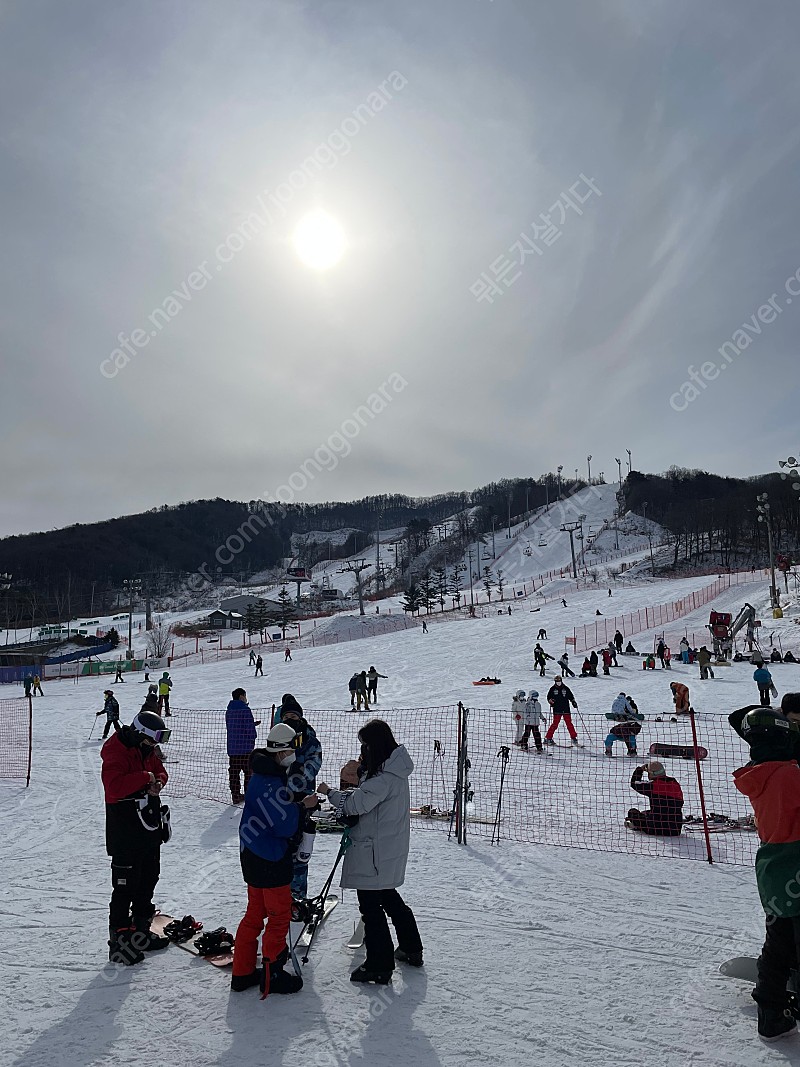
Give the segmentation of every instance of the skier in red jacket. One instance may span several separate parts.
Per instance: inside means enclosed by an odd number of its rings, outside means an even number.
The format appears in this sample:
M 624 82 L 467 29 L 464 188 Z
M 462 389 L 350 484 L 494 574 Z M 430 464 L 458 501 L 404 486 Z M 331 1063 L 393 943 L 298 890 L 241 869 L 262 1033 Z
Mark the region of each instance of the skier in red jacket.
M 138 713 L 130 726 L 118 727 L 101 750 L 103 782 L 106 806 L 106 850 L 111 859 L 112 893 L 109 911 L 109 961 L 129 966 L 142 961 L 146 951 L 166 947 L 168 940 L 150 933 L 150 925 L 154 914 L 153 895 L 160 873 L 160 846 L 168 837 L 168 809 L 161 806 L 159 794 L 169 778 L 155 747 L 169 740 L 170 733 L 159 714 L 144 710 Z

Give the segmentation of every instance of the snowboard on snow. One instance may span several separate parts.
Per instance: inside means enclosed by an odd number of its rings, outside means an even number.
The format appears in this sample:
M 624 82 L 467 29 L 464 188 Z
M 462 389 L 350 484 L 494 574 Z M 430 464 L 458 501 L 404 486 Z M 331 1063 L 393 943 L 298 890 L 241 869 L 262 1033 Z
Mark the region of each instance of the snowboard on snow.
M 185 940 L 180 941 L 176 940 L 171 943 L 191 954 L 206 960 L 217 968 L 223 968 L 233 965 L 233 954 L 232 949 L 208 954 L 201 952 L 197 944 L 203 936 L 203 926 L 201 922 L 195 926 L 194 933 Z M 165 936 L 165 930 L 170 923 L 176 920 L 171 916 L 160 913 L 153 917 L 151 924 L 151 931 L 160 936 Z M 220 928 L 213 933 L 227 933 L 224 928 Z M 229 935 L 232 943 L 234 935 Z
M 654 743 L 650 745 L 649 752 L 651 756 L 673 757 L 691 760 L 695 759 L 700 760 L 705 760 L 708 756 L 708 750 L 701 746 L 671 744 L 667 743 Z
M 346 944 L 347 950 L 358 950 L 364 945 L 364 923 L 362 918 L 355 926 L 353 934 Z
M 757 959 L 753 957 L 742 956 L 733 958 L 722 963 L 719 967 L 719 973 L 724 976 L 735 978 L 755 983 L 757 979 Z

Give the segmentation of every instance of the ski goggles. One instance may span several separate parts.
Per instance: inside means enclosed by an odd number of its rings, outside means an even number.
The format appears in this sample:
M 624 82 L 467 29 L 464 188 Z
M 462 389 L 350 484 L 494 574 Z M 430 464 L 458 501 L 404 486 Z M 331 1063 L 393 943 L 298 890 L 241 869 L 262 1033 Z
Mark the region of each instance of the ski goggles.
M 154 730 L 147 728 L 140 728 L 139 731 L 143 736 L 152 741 L 157 745 L 163 743 L 168 742 L 171 736 L 171 729 L 167 728 Z

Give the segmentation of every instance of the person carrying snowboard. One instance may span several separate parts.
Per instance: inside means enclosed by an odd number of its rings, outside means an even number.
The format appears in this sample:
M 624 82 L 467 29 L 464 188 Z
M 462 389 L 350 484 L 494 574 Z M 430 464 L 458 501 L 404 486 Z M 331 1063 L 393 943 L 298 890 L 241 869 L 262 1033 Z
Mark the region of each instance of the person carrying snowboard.
M 561 669 L 562 673 L 570 677 L 576 677 L 569 665 L 569 659 L 568 652 L 565 651 L 557 661 L 558 664 Z
M 299 703 L 291 693 L 285 693 L 282 698 L 280 707 L 276 711 L 275 722 L 281 721 L 291 726 L 296 732 L 294 759 L 288 770 L 287 784 L 297 802 L 301 802 L 310 796 L 316 797 L 316 779 L 321 767 L 323 756 L 322 746 L 313 727 L 309 724 Z M 313 850 L 316 825 L 311 817 L 312 809 L 301 809 L 302 838 L 293 856 L 293 872 L 291 884 L 292 898 L 303 899 L 308 896 L 308 867 Z
M 573 745 L 578 746 L 577 734 L 571 717 L 571 708 L 578 709 L 573 693 L 563 682 L 561 675 L 555 677 L 553 686 L 549 689 L 546 699 L 553 712 L 553 720 L 545 736 L 545 744 L 554 746 L 553 736 L 562 719 L 570 736 Z
M 650 807 L 646 812 L 636 808 L 629 809 L 625 825 L 649 836 L 678 836 L 682 833 L 683 820 L 682 811 L 684 800 L 681 787 L 677 780 L 667 775 L 663 764 L 656 760 L 634 769 L 630 782 L 631 788 L 649 799 Z M 647 782 L 642 781 L 645 771 L 649 777 Z
M 800 769 L 795 759 L 800 745 L 800 725 L 774 709 L 758 707 L 745 712 L 738 730 L 750 747 L 750 763 L 732 772 L 735 786 L 751 803 L 760 840 L 755 862 L 757 888 L 766 917 L 766 936 L 757 964 L 757 979 L 752 995 L 758 1006 L 758 1033 L 765 1041 L 772 1042 L 796 1031 L 796 1023 L 789 1012 L 787 984 L 800 956 L 800 897 L 795 890 L 800 869 Z
M 623 691 L 613 701 L 611 712 L 606 717 L 614 721 L 615 725 L 611 727 L 605 741 L 605 755 L 613 758 L 613 746 L 615 741 L 620 740 L 626 745 L 628 757 L 637 757 L 637 743 L 636 739 L 641 730 L 641 722 L 644 717 L 640 714 L 633 698 L 628 696 Z
M 287 938 L 291 916 L 292 840 L 297 835 L 300 824 L 300 809 L 286 785 L 287 772 L 295 757 L 295 730 L 282 721 L 271 728 L 264 749 L 256 749 L 251 756 L 252 777 L 247 787 L 239 831 L 241 871 L 247 887 L 247 909 L 236 931 L 231 990 L 238 993 L 259 984 L 264 999 L 269 993 L 289 994 L 298 992 L 303 986 L 302 978 L 283 970 L 289 957 Z M 262 968 L 257 968 L 258 936 L 261 936 Z
M 170 733 L 160 716 L 148 711 L 140 711 L 129 726 L 115 726 L 115 732 L 101 748 L 102 773 L 106 810 L 106 850 L 111 859 L 112 893 L 109 909 L 109 960 L 120 965 L 132 965 L 143 961 L 145 952 L 167 947 L 168 939 L 151 934 L 150 928 L 155 909 L 152 898 L 160 875 L 160 848 L 169 835 L 168 809 L 163 809 L 158 795 L 169 780 L 156 747 L 169 740 Z
M 229 760 L 229 786 L 233 804 L 239 804 L 244 802 L 247 786 L 251 777 L 250 757 L 255 747 L 260 720 L 255 720 L 247 700 L 246 691 L 240 687 L 232 691 L 232 698 L 227 707 L 225 716 L 226 730 L 226 747 Z M 242 775 L 244 779 L 243 788 L 241 784 Z
M 112 690 L 108 689 L 104 691 L 104 707 L 101 711 L 96 713 L 96 718 L 105 714 L 107 718 L 101 740 L 106 740 L 113 725 L 118 722 L 120 714 L 119 704 L 114 695 Z
M 542 755 L 544 751 L 540 729 L 540 724 L 546 724 L 547 719 L 543 712 L 538 698 L 540 694 L 535 690 L 531 690 L 525 703 L 523 715 L 524 729 L 519 745 L 522 750 L 527 751 L 529 739 L 532 732 L 537 753 Z
M 170 691 L 173 684 L 168 672 L 165 670 L 158 682 L 158 707 L 159 713 L 163 711 L 165 717 L 171 716 L 170 707 Z
M 777 696 L 777 691 L 773 683 L 771 674 L 767 668 L 762 665 L 755 670 L 753 674 L 753 679 L 757 685 L 761 707 L 769 707 L 771 703 L 771 695 Z
M 516 692 L 512 699 L 512 706 L 511 711 L 514 730 L 514 739 L 513 743 L 516 747 L 520 745 L 524 730 L 524 717 L 526 698 L 525 690 L 520 689 Z

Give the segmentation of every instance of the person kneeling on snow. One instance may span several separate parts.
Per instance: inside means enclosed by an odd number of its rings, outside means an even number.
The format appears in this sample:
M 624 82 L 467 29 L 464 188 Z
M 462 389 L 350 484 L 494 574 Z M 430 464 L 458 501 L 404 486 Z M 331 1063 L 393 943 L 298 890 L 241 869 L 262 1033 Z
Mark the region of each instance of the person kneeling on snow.
M 758 707 L 747 712 L 737 728 L 750 747 L 750 764 L 733 772 L 735 786 L 751 802 L 761 843 L 755 861 L 757 886 L 766 917 L 766 937 L 757 965 L 757 979 L 752 995 L 758 1006 L 758 1033 L 764 1040 L 773 1041 L 795 1031 L 796 1023 L 788 1011 L 787 983 L 793 970 L 797 969 L 800 940 L 800 897 L 792 890 L 797 884 L 800 867 L 800 770 L 796 761 L 800 731 L 800 725 L 774 709 Z
M 155 912 L 153 894 L 160 875 L 160 847 L 169 837 L 169 811 L 160 804 L 159 793 L 168 781 L 168 775 L 158 754 L 157 746 L 169 740 L 170 732 L 159 715 L 148 711 L 140 711 L 129 726 L 115 726 L 115 732 L 101 748 L 102 776 L 106 806 L 106 850 L 111 859 L 112 893 L 109 910 L 109 961 L 129 966 L 141 962 L 145 952 L 166 947 L 169 941 L 150 932 L 151 922 Z
M 286 942 L 291 918 L 292 900 L 290 885 L 293 873 L 293 841 L 301 824 L 301 806 L 295 802 L 286 786 L 287 771 L 295 759 L 295 730 L 286 723 L 277 723 L 269 732 L 265 748 L 254 750 L 251 757 L 252 776 L 247 786 L 239 832 L 241 869 L 247 888 L 248 905 L 235 936 L 233 971 L 230 990 L 238 992 L 259 984 L 264 998 L 269 993 L 295 993 L 302 988 L 302 979 L 283 970 L 289 956 Z M 262 969 L 256 968 L 258 940 L 262 930 Z M 302 805 L 309 808 L 316 803 L 316 797 L 309 797 Z
M 666 775 L 664 765 L 657 761 L 652 761 L 647 764 L 636 768 L 632 775 L 630 784 L 632 789 L 649 798 L 651 808 L 647 811 L 632 808 L 628 812 L 626 826 L 652 836 L 680 836 L 682 829 L 682 811 L 684 799 L 681 787 L 677 780 Z M 641 781 L 646 770 L 648 775 L 649 782 Z
M 634 757 L 637 755 L 636 738 L 641 730 L 641 722 L 644 716 L 639 713 L 636 704 L 632 698 L 621 692 L 613 702 L 611 712 L 607 714 L 607 718 L 615 721 L 616 725 L 611 727 L 605 742 L 605 754 L 608 758 L 613 756 L 613 745 L 616 740 L 624 741 L 628 756 Z
M 547 719 L 543 712 L 538 698 L 540 694 L 535 690 L 531 690 L 525 703 L 523 715 L 524 729 L 520 742 L 520 748 L 527 751 L 530 735 L 533 734 L 536 751 L 540 754 L 544 752 L 540 728 L 540 724 L 546 724 Z

